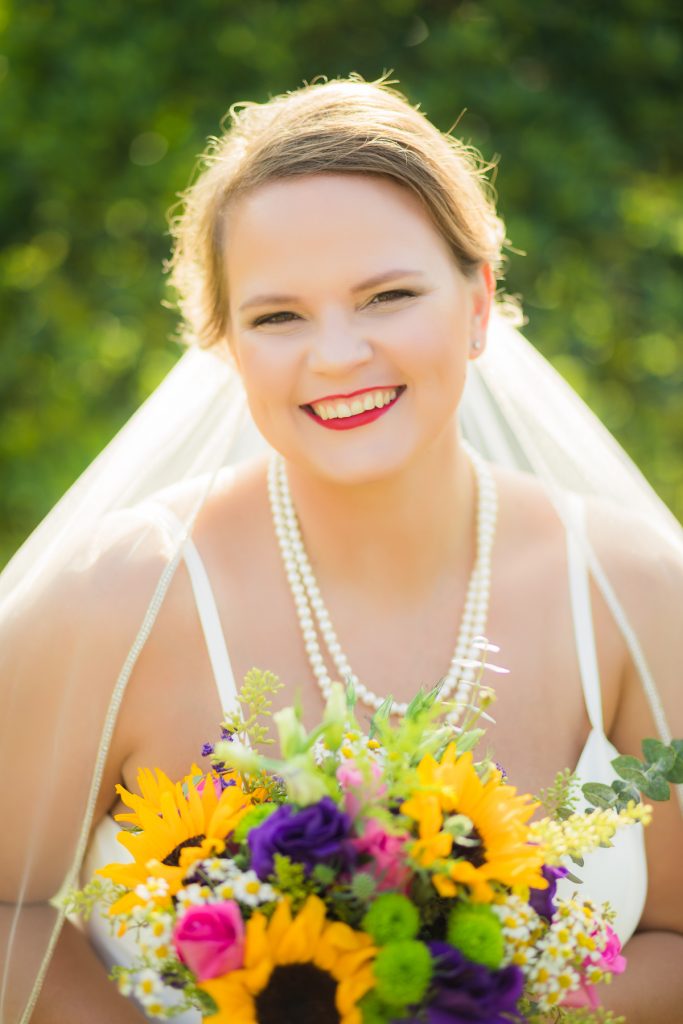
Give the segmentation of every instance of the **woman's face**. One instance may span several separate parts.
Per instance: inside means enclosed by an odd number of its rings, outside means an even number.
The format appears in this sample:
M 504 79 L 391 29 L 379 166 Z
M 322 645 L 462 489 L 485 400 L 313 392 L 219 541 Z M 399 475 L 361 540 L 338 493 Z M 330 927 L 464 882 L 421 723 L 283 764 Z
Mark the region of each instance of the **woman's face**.
M 322 174 L 282 180 L 262 186 L 237 201 L 228 215 L 226 266 L 230 304 L 229 342 L 241 372 L 254 421 L 268 442 L 292 462 L 332 481 L 359 484 L 398 472 L 452 430 L 474 338 L 484 338 L 493 284 L 488 266 L 471 279 L 464 276 L 416 195 L 390 180 L 371 176 Z

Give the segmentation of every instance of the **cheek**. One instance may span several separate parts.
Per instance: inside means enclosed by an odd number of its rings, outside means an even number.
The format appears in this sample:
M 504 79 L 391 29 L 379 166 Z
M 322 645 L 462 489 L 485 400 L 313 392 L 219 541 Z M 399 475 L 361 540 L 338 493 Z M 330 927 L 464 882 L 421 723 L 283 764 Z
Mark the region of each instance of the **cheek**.
M 296 372 L 283 349 L 278 350 L 273 346 L 252 346 L 248 344 L 241 344 L 238 350 L 241 377 L 252 417 L 259 430 L 271 444 L 281 429 L 286 418 L 297 412 L 294 391 L 296 380 Z
M 466 377 L 468 362 L 468 340 L 461 324 L 453 325 L 453 318 L 441 314 L 422 321 L 417 329 L 404 339 L 402 362 L 415 383 L 419 385 L 416 390 L 421 403 L 433 405 L 435 412 L 451 408 L 458 403 Z

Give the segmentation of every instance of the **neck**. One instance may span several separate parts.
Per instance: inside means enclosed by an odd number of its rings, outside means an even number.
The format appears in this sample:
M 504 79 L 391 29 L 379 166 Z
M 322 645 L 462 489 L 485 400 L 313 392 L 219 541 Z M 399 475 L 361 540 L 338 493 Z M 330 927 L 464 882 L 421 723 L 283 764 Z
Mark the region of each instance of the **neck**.
M 311 563 L 320 579 L 329 578 L 338 583 L 352 582 L 385 599 L 419 598 L 447 573 L 468 574 L 475 551 L 476 485 L 471 465 L 455 431 L 450 431 L 417 459 L 393 476 L 360 485 L 337 484 L 312 475 L 299 466 L 286 466 L 292 498 Z

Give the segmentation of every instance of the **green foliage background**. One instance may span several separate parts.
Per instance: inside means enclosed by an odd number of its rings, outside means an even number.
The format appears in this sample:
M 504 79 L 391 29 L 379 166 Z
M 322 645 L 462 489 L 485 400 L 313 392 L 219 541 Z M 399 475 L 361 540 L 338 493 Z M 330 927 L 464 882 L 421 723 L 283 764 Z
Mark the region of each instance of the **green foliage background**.
M 619 3 L 420 0 L 136 0 L 93 3 L 82 0 L 0 0 L 0 167 L 2 325 L 0 462 L 2 471 L 0 561 L 5 559 L 177 359 L 174 313 L 161 306 L 165 287 L 161 267 L 169 248 L 165 214 L 189 179 L 197 156 L 232 101 L 265 98 L 316 77 L 358 72 L 371 79 L 392 68 L 401 88 L 445 131 L 460 117 L 457 133 L 479 147 L 487 159 L 500 155 L 496 186 L 512 245 L 527 255 L 511 254 L 506 287 L 524 299 L 528 336 L 586 398 L 680 517 L 683 510 L 681 367 L 683 219 L 683 24 L 680 5 L 671 0 L 623 0 Z

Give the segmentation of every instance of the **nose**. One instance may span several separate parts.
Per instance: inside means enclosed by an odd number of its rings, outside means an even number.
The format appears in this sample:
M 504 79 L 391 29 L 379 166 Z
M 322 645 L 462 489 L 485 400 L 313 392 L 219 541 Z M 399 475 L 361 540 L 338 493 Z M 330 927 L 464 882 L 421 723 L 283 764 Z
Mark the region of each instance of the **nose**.
M 342 376 L 372 360 L 373 356 L 373 349 L 370 341 L 349 325 L 337 323 L 320 328 L 311 344 L 308 361 L 311 372 L 325 376 Z

